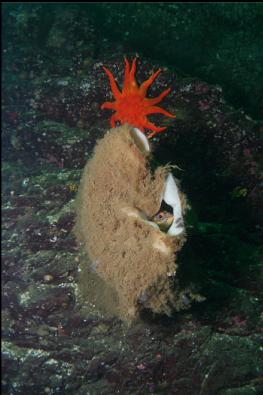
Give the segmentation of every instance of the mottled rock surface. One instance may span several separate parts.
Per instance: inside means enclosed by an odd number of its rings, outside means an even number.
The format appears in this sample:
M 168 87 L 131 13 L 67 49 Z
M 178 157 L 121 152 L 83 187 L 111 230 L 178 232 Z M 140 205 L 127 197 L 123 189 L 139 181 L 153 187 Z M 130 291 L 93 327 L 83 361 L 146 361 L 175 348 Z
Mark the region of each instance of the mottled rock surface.
M 262 291 L 263 287 L 262 252 L 262 125 L 225 101 L 222 89 L 194 78 L 182 76 L 173 69 L 165 68 L 149 93 L 154 96 L 169 86 L 174 90 L 162 106 L 177 114 L 177 120 L 168 120 L 168 130 L 153 140 L 156 164 L 171 162 L 181 168 L 174 171 L 190 201 L 192 209 L 187 219 L 188 239 L 180 258 L 180 282 L 196 284 L 207 300 L 186 312 L 176 313 L 171 317 L 154 316 L 145 310 L 140 321 L 128 328 L 114 317 L 104 316 L 80 296 L 79 273 L 80 262 L 83 258 L 74 238 L 74 201 L 83 166 L 91 155 L 96 140 L 102 137 L 108 127 L 109 112 L 100 110 L 101 103 L 111 99 L 108 81 L 101 67 L 103 63 L 112 70 L 121 85 L 123 76 L 123 50 L 103 40 L 99 41 L 89 20 L 80 26 L 74 11 L 65 12 L 58 23 L 54 12 L 45 14 L 43 31 L 37 27 L 39 8 L 24 8 L 18 4 L 7 12 L 4 49 L 2 200 L 2 390 L 7 395 L 44 394 L 106 394 L 249 395 L 263 393 L 263 336 Z M 162 64 L 140 56 L 137 81 L 143 81 Z M 165 124 L 161 116 L 157 122 Z

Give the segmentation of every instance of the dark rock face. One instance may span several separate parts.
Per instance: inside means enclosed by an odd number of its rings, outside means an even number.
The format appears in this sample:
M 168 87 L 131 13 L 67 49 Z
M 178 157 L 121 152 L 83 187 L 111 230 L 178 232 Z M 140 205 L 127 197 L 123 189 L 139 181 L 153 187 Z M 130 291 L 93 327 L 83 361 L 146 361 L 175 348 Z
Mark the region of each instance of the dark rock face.
M 167 67 L 149 92 L 153 97 L 170 85 L 173 91 L 162 106 L 178 115 L 176 120 L 169 120 L 167 131 L 152 140 L 158 164 L 172 163 L 178 165 L 175 174 L 190 200 L 192 210 L 187 219 L 189 240 L 181 252 L 180 281 L 198 285 L 207 300 L 187 312 L 178 313 L 169 318 L 154 316 L 145 310 L 139 322 L 127 329 L 116 317 L 104 317 L 89 303 L 80 298 L 78 275 L 81 254 L 74 238 L 74 201 L 83 166 L 91 155 L 96 140 L 103 136 L 108 127 L 109 113 L 100 110 L 101 103 L 111 98 L 108 80 L 102 69 L 102 63 L 113 71 L 121 85 L 124 71 L 123 50 L 114 51 L 109 42 L 98 41 L 91 23 L 80 25 L 76 8 L 62 15 L 60 24 L 55 23 L 54 11 L 42 16 L 49 27 L 47 35 L 37 29 L 40 6 L 31 9 L 17 4 L 7 12 L 4 48 L 3 124 L 2 203 L 2 282 L 3 394 L 125 394 L 172 393 L 180 395 L 234 395 L 262 393 L 263 352 L 262 347 L 262 189 L 262 125 L 226 103 L 221 88 L 196 79 L 183 77 Z M 138 82 L 144 80 L 161 65 L 141 56 L 138 68 Z M 78 46 L 72 45 L 68 37 L 74 38 Z M 165 123 L 164 118 L 158 118 L 158 124 Z M 69 26 L 66 39 L 63 32 Z
M 262 91 L 263 76 L 261 65 L 263 61 L 262 48 L 263 43 L 262 22 L 262 6 L 258 3 L 233 3 L 229 4 L 219 3 L 180 3 L 176 4 L 155 3 L 121 3 L 117 4 L 104 2 L 83 5 L 70 3 L 53 5 L 43 4 L 32 5 L 28 4 L 13 5 L 9 4 L 4 5 L 4 18 L 6 27 L 3 31 L 5 38 L 16 39 L 16 55 L 9 58 L 13 61 L 14 74 L 19 71 L 33 79 L 44 63 L 49 63 L 45 77 L 51 72 L 59 78 L 66 70 L 73 74 L 81 65 L 87 70 L 90 64 L 90 58 L 101 58 L 110 50 L 113 41 L 120 52 L 139 51 L 145 58 L 162 59 L 163 63 L 172 65 L 177 69 L 214 84 L 220 82 L 228 99 L 238 107 L 242 107 L 254 118 L 261 119 L 263 106 Z M 34 57 L 24 52 L 25 48 L 36 53 Z M 29 63 L 33 64 L 29 74 L 24 65 Z M 22 88 L 20 84 L 18 91 Z

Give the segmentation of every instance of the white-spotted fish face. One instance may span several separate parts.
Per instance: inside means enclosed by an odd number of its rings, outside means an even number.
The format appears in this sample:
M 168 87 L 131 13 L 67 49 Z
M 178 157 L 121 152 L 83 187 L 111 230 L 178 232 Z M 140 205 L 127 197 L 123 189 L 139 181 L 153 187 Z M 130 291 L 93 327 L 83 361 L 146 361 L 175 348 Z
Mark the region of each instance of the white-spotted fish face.
M 167 232 L 171 225 L 172 225 L 174 217 L 173 214 L 168 211 L 162 210 L 160 210 L 153 218 L 152 220 L 158 225 L 159 229 L 163 231 L 163 232 Z

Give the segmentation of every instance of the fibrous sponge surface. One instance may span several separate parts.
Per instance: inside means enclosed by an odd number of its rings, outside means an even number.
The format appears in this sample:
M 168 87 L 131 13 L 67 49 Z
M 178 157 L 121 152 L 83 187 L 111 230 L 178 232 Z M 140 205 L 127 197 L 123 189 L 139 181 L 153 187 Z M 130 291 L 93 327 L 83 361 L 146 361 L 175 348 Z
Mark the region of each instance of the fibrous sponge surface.
M 182 234 L 176 237 L 167 235 L 151 222 L 150 218 L 158 212 L 160 208 L 169 169 L 168 167 L 160 167 L 152 174 L 149 167 L 150 153 L 139 140 L 133 128 L 127 125 L 112 129 L 97 143 L 93 156 L 86 165 L 82 178 L 76 205 L 77 216 L 76 227 L 77 238 L 81 243 L 98 275 L 115 290 L 118 297 L 118 304 L 117 309 L 121 318 L 127 321 L 131 321 L 137 317 L 141 308 L 146 307 L 156 312 L 169 314 L 172 306 L 176 304 L 175 294 L 171 290 L 171 274 L 176 274 L 176 253 L 181 249 L 186 237 Z

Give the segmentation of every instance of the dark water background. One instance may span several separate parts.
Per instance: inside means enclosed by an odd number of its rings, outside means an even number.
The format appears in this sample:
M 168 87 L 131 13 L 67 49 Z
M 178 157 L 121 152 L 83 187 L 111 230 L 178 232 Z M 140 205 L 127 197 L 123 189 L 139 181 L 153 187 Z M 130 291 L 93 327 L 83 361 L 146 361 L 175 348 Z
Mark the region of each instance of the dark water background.
M 92 4 L 4 3 L 2 9 L 2 217 L 2 288 L 3 394 L 117 394 L 240 395 L 261 394 L 263 365 L 262 354 L 262 291 L 263 287 L 262 232 L 263 215 L 262 210 L 262 140 L 263 34 L 262 30 L 263 8 L 261 3 L 104 3 Z M 97 139 L 102 137 L 109 126 L 109 114 L 100 110 L 100 106 L 109 96 L 109 84 L 101 65 L 107 65 L 122 85 L 125 54 L 131 59 L 138 54 L 138 79 L 140 83 L 161 66 L 164 70 L 150 93 L 153 97 L 171 85 L 173 93 L 162 105 L 178 115 L 176 121 L 153 141 L 155 158 L 159 164 L 172 163 L 183 169 L 174 171 L 192 207 L 187 219 L 188 241 L 181 253 L 178 277 L 182 285 L 193 283 L 206 298 L 205 302 L 170 317 L 156 316 L 147 311 L 143 312 L 141 321 L 128 328 L 115 317 L 104 317 L 91 302 L 80 295 L 79 266 L 84 262 L 74 236 L 74 202 L 83 167 L 91 155 Z
M 17 49 L 13 55 L 16 59 L 25 51 L 34 51 L 38 54 L 43 52 L 48 58 L 61 53 L 60 70 L 69 62 L 73 62 L 69 55 L 90 56 L 98 59 L 114 41 L 116 49 L 125 52 L 136 51 L 145 56 L 160 62 L 174 66 L 183 73 L 194 76 L 212 83 L 219 83 L 224 89 L 225 95 L 236 108 L 242 107 L 255 118 L 262 118 L 262 88 L 263 82 L 262 67 L 263 59 L 262 48 L 263 40 L 262 25 L 263 11 L 261 3 L 191 3 L 163 3 L 112 3 L 76 4 L 70 3 L 58 4 L 4 4 L 3 9 L 3 40 L 4 46 L 9 42 Z M 87 37 L 87 33 L 92 28 L 97 39 L 91 43 Z M 6 63 L 10 57 L 6 54 Z M 76 48 L 75 55 L 72 47 Z

